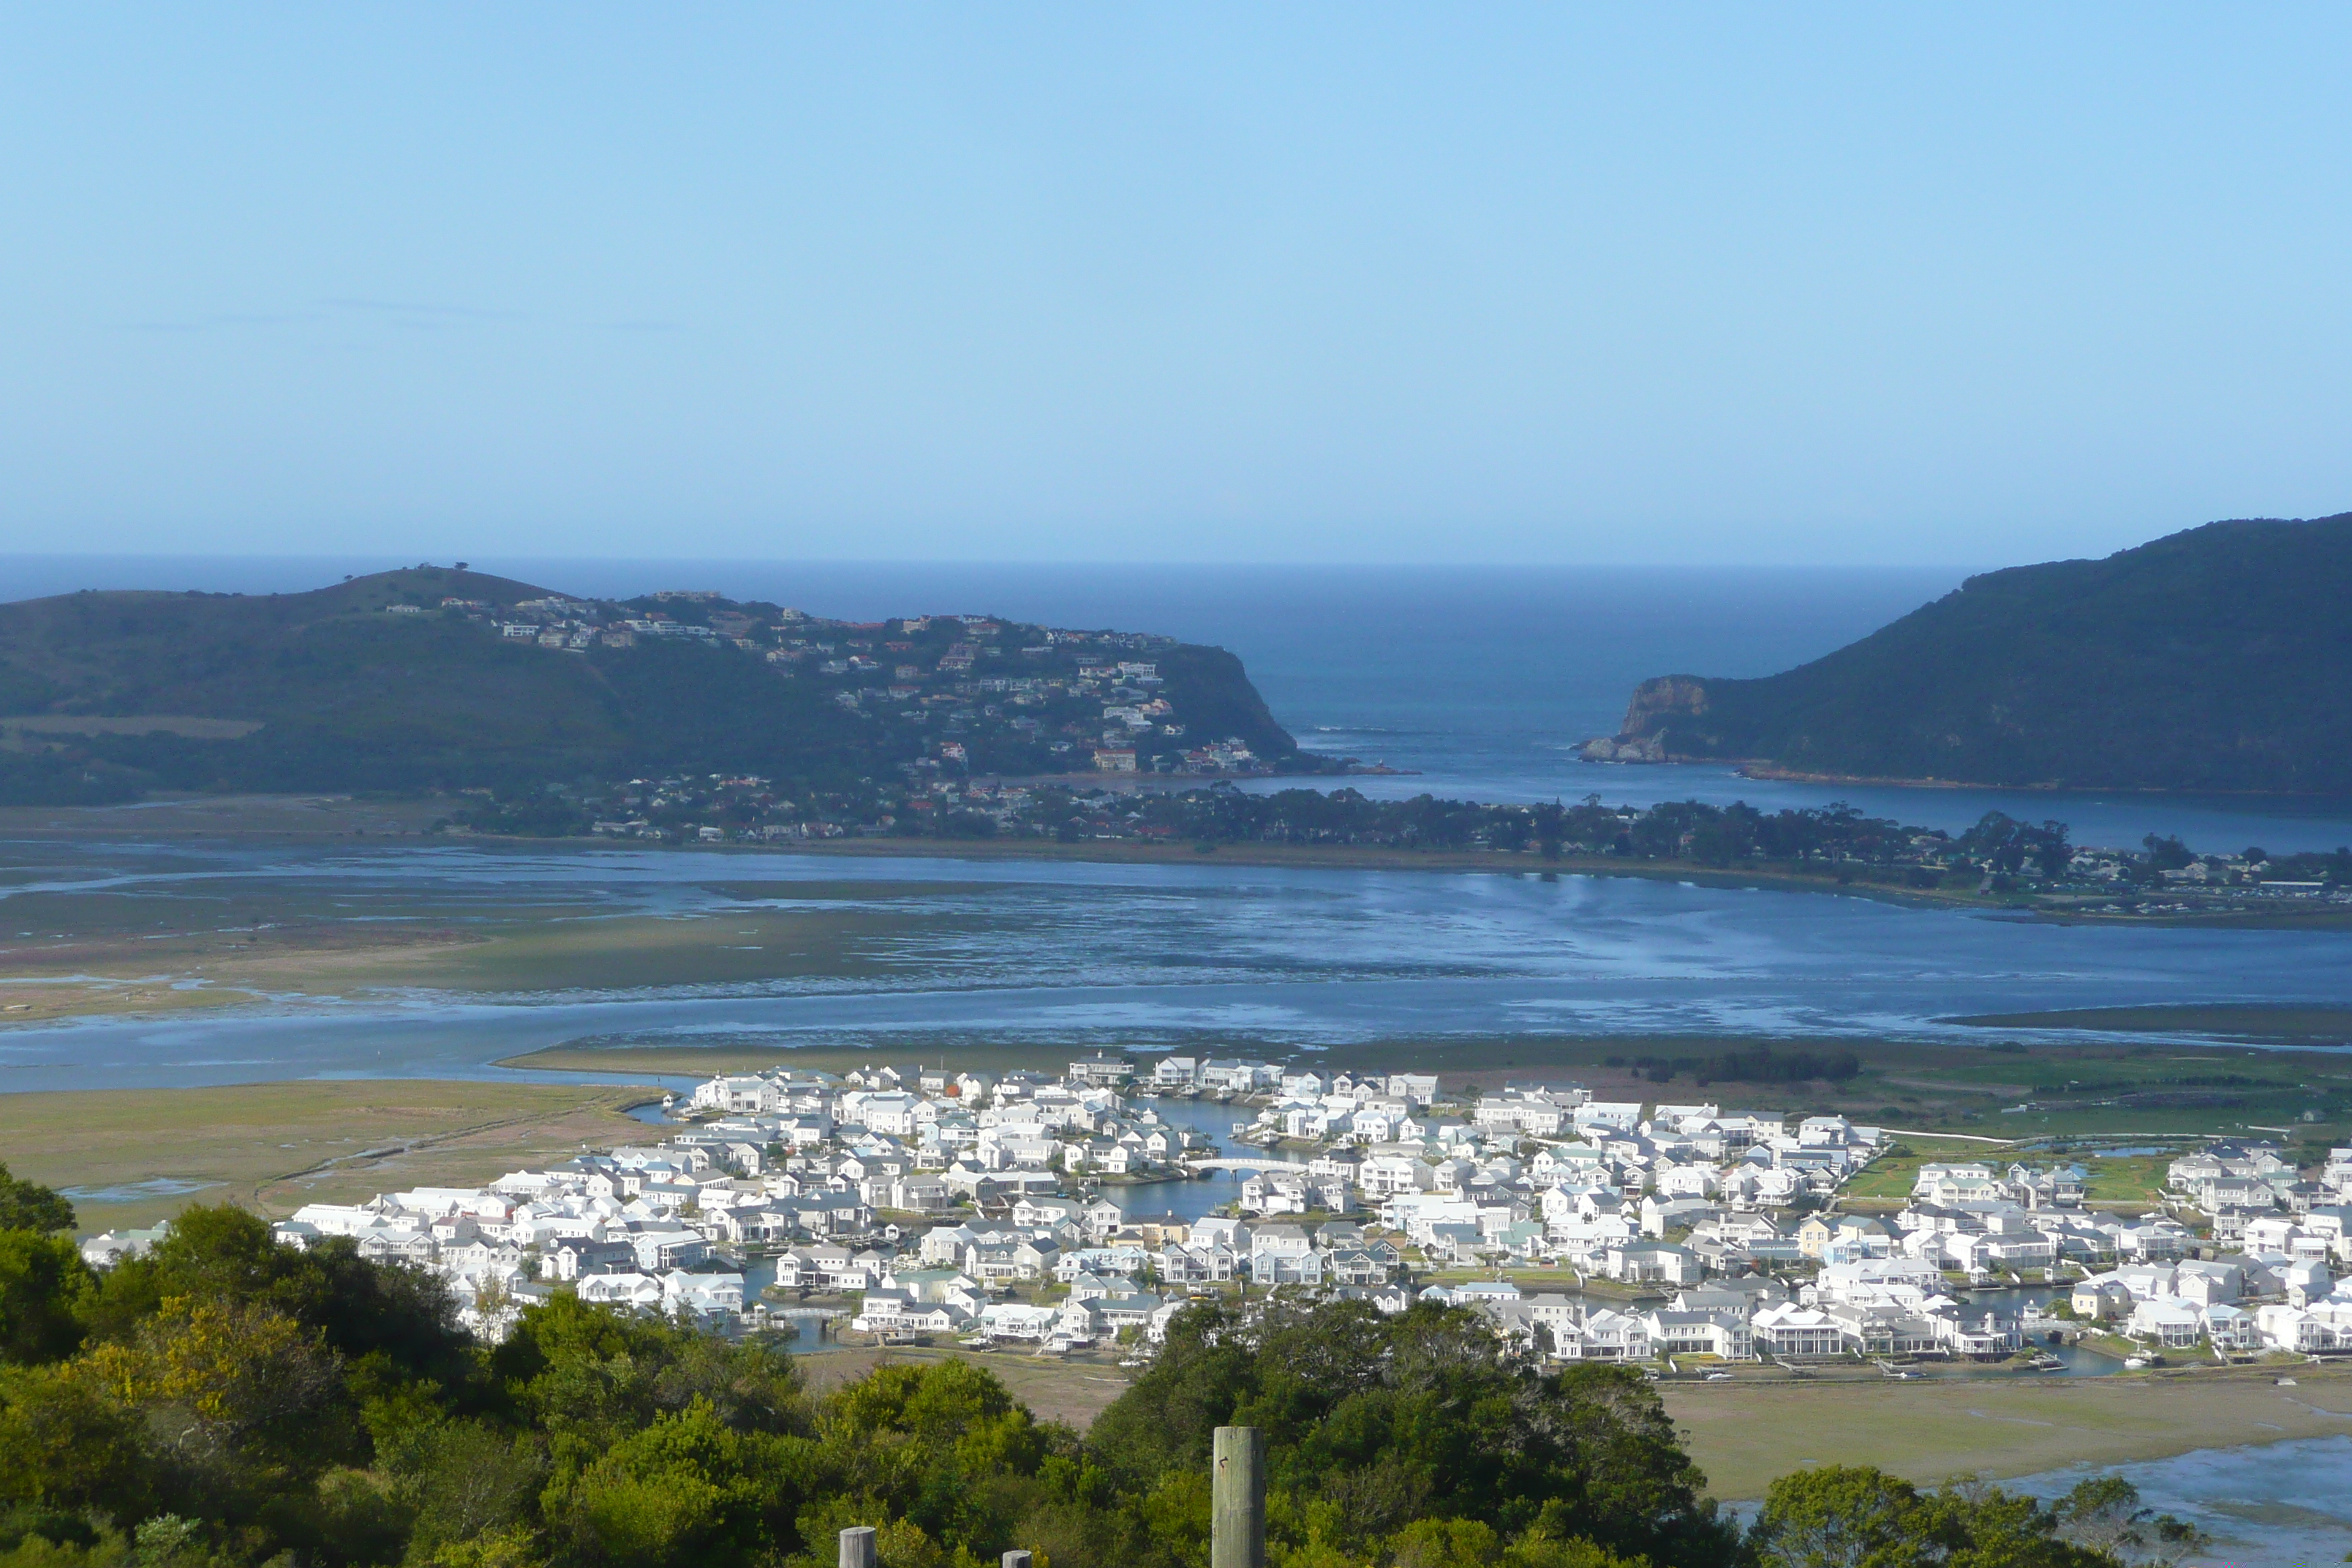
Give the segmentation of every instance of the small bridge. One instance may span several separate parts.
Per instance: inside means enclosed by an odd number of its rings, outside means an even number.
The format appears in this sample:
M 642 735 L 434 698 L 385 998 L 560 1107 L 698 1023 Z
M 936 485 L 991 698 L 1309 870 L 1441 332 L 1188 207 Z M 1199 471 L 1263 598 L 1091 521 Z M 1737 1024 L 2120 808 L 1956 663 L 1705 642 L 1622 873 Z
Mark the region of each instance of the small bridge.
M 1258 1172 L 1288 1171 L 1305 1172 L 1305 1166 L 1296 1162 L 1269 1158 L 1213 1158 L 1187 1160 L 1187 1169 L 1198 1172 L 1223 1170 L 1236 1172 L 1246 1171 Z

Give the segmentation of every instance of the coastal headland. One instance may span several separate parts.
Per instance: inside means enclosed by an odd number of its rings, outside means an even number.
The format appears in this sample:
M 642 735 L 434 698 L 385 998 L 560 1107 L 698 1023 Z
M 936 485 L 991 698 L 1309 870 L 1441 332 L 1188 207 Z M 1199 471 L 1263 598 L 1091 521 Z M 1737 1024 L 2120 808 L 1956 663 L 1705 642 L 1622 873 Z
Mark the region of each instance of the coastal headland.
M 2054 562 L 1973 575 L 1958 590 L 1811 663 L 1759 679 L 1725 679 L 1684 673 L 1656 676 L 1636 687 L 1618 734 L 1586 742 L 1589 758 L 1630 763 L 1735 762 L 1790 778 L 2339 796 L 2352 784 L 2352 709 L 2345 699 L 2347 650 L 2326 620 L 2301 613 L 2309 595 L 2352 574 L 2352 513 L 2307 520 L 2242 519 L 2184 531 L 2101 559 Z

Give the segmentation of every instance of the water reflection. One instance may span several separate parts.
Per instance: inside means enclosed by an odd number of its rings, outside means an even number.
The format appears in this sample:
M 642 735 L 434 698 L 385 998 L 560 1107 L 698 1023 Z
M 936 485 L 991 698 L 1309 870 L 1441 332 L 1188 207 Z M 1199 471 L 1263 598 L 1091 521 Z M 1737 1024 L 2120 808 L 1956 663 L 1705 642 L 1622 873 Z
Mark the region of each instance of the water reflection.
M 444 918 L 473 904 L 694 918 L 792 904 L 795 883 L 831 888 L 830 911 L 887 910 L 887 931 L 846 927 L 839 969 L 675 982 L 602 990 L 386 990 L 153 1016 L 103 1016 L 0 1029 L 0 1089 L 182 1086 L 300 1078 L 512 1078 L 498 1060 L 584 1038 L 640 1044 L 903 1045 L 972 1037 L 1082 1046 L 1208 1038 L 1220 1049 L 1335 1047 L 1377 1039 L 1650 1033 L 1852 1034 L 1975 1040 L 1951 1016 L 2117 1005 L 2352 1002 L 2352 937 L 2339 931 L 2045 926 L 1832 896 L 1593 878 L 1244 867 L 911 859 L 868 863 L 800 855 L 599 849 L 254 851 L 44 845 L 53 888 L 177 908 L 196 884 L 220 895 L 312 898 L 325 884 L 367 919 Z
M 1205 1216 L 1235 1201 L 1247 1172 L 1218 1173 L 1197 1178 L 1183 1178 L 1103 1186 L 1100 1193 L 1131 1220 L 1171 1216 L 1189 1222 Z M 1165 1123 L 1203 1135 L 1220 1156 L 1238 1156 L 1304 1165 L 1311 1154 L 1290 1147 L 1265 1148 L 1235 1142 L 1234 1126 L 1254 1122 L 1257 1107 L 1204 1100 L 1137 1099 L 1132 1105 L 1155 1110 Z

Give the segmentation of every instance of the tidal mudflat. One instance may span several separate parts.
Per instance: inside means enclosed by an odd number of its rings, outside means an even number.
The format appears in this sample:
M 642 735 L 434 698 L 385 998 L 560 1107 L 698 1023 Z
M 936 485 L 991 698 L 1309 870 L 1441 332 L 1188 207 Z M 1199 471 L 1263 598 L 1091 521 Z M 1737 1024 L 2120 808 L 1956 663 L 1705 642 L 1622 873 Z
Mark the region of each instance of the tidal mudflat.
M 227 1082 L 321 1075 L 479 1076 L 498 1059 L 589 1037 L 772 1047 L 980 1037 L 1062 1046 L 1205 1037 L 1292 1049 L 1396 1040 L 1676 1035 L 1981 1039 L 1952 1017 L 2156 1005 L 2352 1005 L 2352 933 L 2053 926 L 1824 894 L 1579 876 L 901 858 L 867 863 L 808 856 L 632 847 L 157 840 L 14 842 L 0 873 L 0 1085 L 25 1089 Z
M 623 1110 L 655 1091 L 628 1086 L 374 1079 L 366 1081 L 264 1083 L 216 1088 L 0 1094 L 0 1148 L 15 1174 L 60 1188 L 74 1203 L 84 1232 L 156 1223 L 192 1203 L 236 1202 L 278 1217 L 309 1202 L 354 1202 L 405 1186 L 486 1182 L 515 1167 L 629 1141 L 645 1131 Z
M 1973 1473 L 1991 1479 L 2021 1477 L 2078 1464 L 2101 1466 L 2162 1458 L 2203 1449 L 2352 1436 L 2352 1371 L 2293 1366 L 2296 1386 L 2278 1386 L 2279 1369 L 2204 1370 L 2179 1375 L 1672 1384 L 1663 1392 L 1716 1496 L 1728 1500 L 1760 1498 L 1769 1480 L 1797 1465 L 1873 1464 L 1923 1485 Z

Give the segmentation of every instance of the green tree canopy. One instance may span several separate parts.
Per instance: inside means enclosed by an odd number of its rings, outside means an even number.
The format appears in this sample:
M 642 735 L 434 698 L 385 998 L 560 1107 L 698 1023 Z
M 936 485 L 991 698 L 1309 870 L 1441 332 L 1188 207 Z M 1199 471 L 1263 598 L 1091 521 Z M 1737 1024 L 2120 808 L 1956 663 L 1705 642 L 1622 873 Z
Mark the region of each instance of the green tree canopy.
M 83 1318 L 95 1289 L 95 1279 L 70 1239 L 22 1229 L 0 1229 L 0 1363 L 30 1365 L 63 1360 L 79 1347 L 85 1336 Z
M 0 1163 L 0 1230 L 22 1230 L 43 1234 L 72 1230 L 77 1225 L 77 1215 L 70 1202 L 52 1188 L 13 1175 L 5 1163 Z
M 174 1220 L 168 1234 L 145 1256 L 122 1261 L 108 1271 L 89 1316 L 102 1338 L 127 1339 L 168 1300 L 178 1298 L 267 1305 L 317 1333 L 328 1350 L 398 1379 L 424 1379 L 436 1384 L 465 1376 L 471 1364 L 467 1338 L 457 1326 L 454 1304 L 443 1281 L 416 1268 L 366 1261 L 348 1237 L 329 1237 L 300 1249 L 278 1244 L 268 1224 L 247 1210 L 226 1205 L 190 1206 Z
M 1929 1493 L 1871 1466 L 1826 1466 L 1786 1475 L 1772 1483 L 1748 1542 L 1765 1568 L 2101 1568 L 2116 1559 L 2062 1536 L 2060 1514 L 2030 1499 L 1972 1483 L 1954 1483 Z
M 527 1306 L 504 1342 L 482 1346 L 457 1331 L 438 1287 L 407 1268 L 363 1260 L 344 1243 L 281 1247 L 251 1215 L 197 1207 L 150 1254 L 93 1278 L 64 1238 L 0 1232 L 0 1568 L 826 1568 L 841 1527 L 876 1526 L 885 1568 L 976 1568 L 1019 1546 L 1056 1568 L 1204 1568 L 1211 1447 L 1218 1424 L 1258 1425 L 1269 1435 L 1269 1536 L 1280 1568 L 2073 1568 L 2161 1554 L 2177 1538 L 2115 1489 L 2084 1490 L 2052 1510 L 1987 1489 L 1917 1489 L 1871 1469 L 1817 1470 L 1777 1483 L 1750 1537 L 1716 1514 L 1651 1385 L 1629 1368 L 1546 1370 L 1500 1341 L 1478 1314 L 1423 1305 L 1390 1318 L 1361 1303 L 1204 1302 L 1177 1318 L 1164 1350 L 1086 1436 L 1034 1415 L 992 1372 L 961 1359 L 888 1363 L 814 1395 L 779 1348 L 556 1296 Z
M 1250 1322 L 1221 1304 L 1198 1305 L 1175 1320 L 1163 1353 L 1094 1425 L 1088 1448 L 1108 1471 L 1139 1490 L 1165 1475 L 1204 1472 L 1217 1425 L 1256 1425 L 1268 1432 L 1270 1510 L 1301 1540 L 1313 1536 L 1349 1552 L 1367 1552 L 1418 1520 L 1479 1520 L 1506 1537 L 1584 1538 L 1617 1552 L 1691 1565 L 1722 1561 L 1736 1533 L 1699 1495 L 1704 1479 L 1678 1444 L 1655 1392 L 1633 1370 L 1594 1365 L 1546 1373 L 1511 1353 L 1475 1313 L 1426 1305 L 1387 1318 L 1361 1301 L 1274 1309 Z

